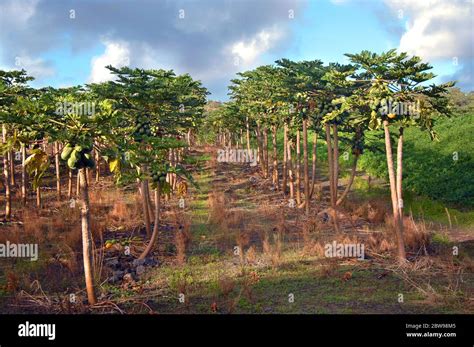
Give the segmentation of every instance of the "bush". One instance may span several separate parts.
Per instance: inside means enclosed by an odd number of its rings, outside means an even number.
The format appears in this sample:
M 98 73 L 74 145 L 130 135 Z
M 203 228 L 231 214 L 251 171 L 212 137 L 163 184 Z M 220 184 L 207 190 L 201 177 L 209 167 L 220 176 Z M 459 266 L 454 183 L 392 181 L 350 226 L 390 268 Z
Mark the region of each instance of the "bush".
M 468 208 L 474 207 L 474 144 L 469 140 L 474 132 L 474 114 L 438 119 L 435 129 L 439 136 L 439 141 L 431 141 L 428 134 L 416 128 L 408 128 L 405 132 L 403 181 L 404 188 L 414 192 L 448 204 L 455 207 Z M 360 162 L 360 168 L 365 170 L 371 175 L 388 180 L 387 167 L 384 151 L 380 153 L 368 152 L 362 155 Z M 394 152 L 396 149 L 396 143 L 394 143 Z M 383 146 L 382 139 L 379 146 Z

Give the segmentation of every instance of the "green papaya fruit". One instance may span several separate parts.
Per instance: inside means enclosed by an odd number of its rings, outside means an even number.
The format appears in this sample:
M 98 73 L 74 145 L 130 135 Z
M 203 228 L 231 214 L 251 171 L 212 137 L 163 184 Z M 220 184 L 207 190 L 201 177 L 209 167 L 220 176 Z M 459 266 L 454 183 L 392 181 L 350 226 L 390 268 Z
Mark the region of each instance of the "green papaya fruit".
M 75 158 L 73 159 L 77 161 L 78 159 L 79 161 L 80 156 L 80 152 L 75 149 L 71 152 L 70 157 L 71 158 Z
M 67 162 L 68 167 L 71 169 L 76 169 L 77 167 L 78 159 L 72 156 L 70 156 Z
M 81 145 L 76 145 L 74 149 L 76 150 L 74 151 L 81 152 L 82 152 L 83 148 Z
M 61 155 L 61 159 L 63 160 L 67 160 L 71 154 L 73 150 L 73 147 L 69 144 L 67 144 L 63 149 Z

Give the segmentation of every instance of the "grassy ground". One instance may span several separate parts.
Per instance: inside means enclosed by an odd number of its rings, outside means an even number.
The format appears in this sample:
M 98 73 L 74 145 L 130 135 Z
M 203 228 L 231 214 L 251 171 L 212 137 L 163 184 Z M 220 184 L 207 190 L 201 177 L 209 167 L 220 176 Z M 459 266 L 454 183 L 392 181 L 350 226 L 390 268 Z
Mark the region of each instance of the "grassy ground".
M 472 273 L 465 275 L 466 283 L 459 292 L 451 293 L 449 276 L 430 276 L 414 271 L 408 275 L 410 282 L 404 279 L 405 274 L 398 272 L 387 259 L 373 259 L 361 261 L 327 259 L 313 252 L 304 251 L 305 245 L 287 240 L 281 245 L 282 251 L 278 256 L 261 248 L 260 240 L 242 247 L 247 253 L 243 261 L 239 255 L 234 253 L 240 230 L 222 230 L 223 226 L 214 224 L 209 199 L 210 194 L 225 192 L 226 204 L 217 208 L 238 214 L 245 221 L 238 227 L 271 229 L 278 224 L 266 205 L 262 209 L 256 200 L 260 187 L 247 189 L 241 185 L 251 175 L 242 172 L 242 167 L 226 164 L 214 164 L 199 173 L 201 191 L 194 193 L 189 212 L 192 216 L 192 226 L 193 242 L 185 265 L 170 264 L 156 269 L 148 274 L 148 287 L 145 291 L 161 293 L 146 303 L 155 311 L 161 313 L 210 313 L 215 312 L 232 313 L 441 313 L 472 312 L 473 307 L 464 305 L 472 296 L 474 286 Z M 278 210 L 292 218 L 291 212 L 278 205 Z M 248 250 L 253 246 L 257 250 L 254 256 L 248 258 Z M 297 225 L 287 222 L 295 228 L 301 228 L 305 221 Z M 222 241 L 232 233 L 236 238 Z
M 81 268 L 68 268 L 49 259 L 46 263 L 9 265 L 18 278 L 28 275 L 29 282 L 18 280 L 16 293 L 22 289 L 27 293 L 14 295 L 7 288 L 10 281 L 4 271 L 2 312 L 78 312 L 175 313 L 395 313 L 474 313 L 474 281 L 473 270 L 474 244 L 470 241 L 472 237 L 454 242 L 449 236 L 450 230 L 437 230 L 428 256 L 412 254 L 410 266 L 401 269 L 393 261 L 389 251 L 365 250 L 369 257 L 365 260 L 326 258 L 321 248 L 326 243 L 349 240 L 370 243 L 368 237 L 380 235 L 388 243 L 393 242 L 385 225 L 366 216 L 355 216 L 355 220 L 341 219 L 342 234 L 334 234 L 331 225 L 316 218 L 319 211 L 327 207 L 326 192 L 311 207 L 311 218 L 304 217 L 302 212 L 290 207 L 280 192 L 273 191 L 270 184 L 259 176 L 256 168 L 234 164 L 216 163 L 213 148 L 201 148 L 186 161 L 196 166 L 194 175 L 200 189 L 192 188 L 185 200 L 185 209 L 179 209 L 175 198 L 163 202 L 163 218 L 154 257 L 160 261 L 159 266 L 150 267 L 132 283 L 108 283 L 106 268 L 98 291 L 102 305 L 93 309 L 78 305 L 72 308 L 64 303 L 72 291 L 83 299 Z M 139 238 L 136 244 L 131 242 L 133 252 L 139 252 L 145 237 L 140 221 L 140 213 L 133 189 L 109 196 L 93 189 L 93 203 L 97 226 L 104 227 L 103 241 Z M 360 198 L 371 202 L 385 198 L 380 185 L 365 190 L 362 178 L 350 200 L 353 205 L 362 205 Z M 183 226 L 191 234 L 184 247 L 185 262 L 179 260 L 180 246 L 175 236 L 177 224 Z M 105 251 L 104 261 L 122 255 L 123 249 Z M 460 255 L 455 257 L 450 253 L 453 245 L 459 246 Z M 62 285 L 49 286 L 56 281 L 62 281 Z

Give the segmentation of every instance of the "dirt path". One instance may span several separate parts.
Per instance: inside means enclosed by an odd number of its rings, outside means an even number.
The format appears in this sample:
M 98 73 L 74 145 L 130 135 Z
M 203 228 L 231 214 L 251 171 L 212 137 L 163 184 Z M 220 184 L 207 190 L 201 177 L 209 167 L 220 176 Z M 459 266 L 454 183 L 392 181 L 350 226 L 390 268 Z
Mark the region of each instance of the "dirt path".
M 286 200 L 258 175 L 256 168 L 237 164 L 217 163 L 210 148 L 193 153 L 197 157 L 208 156 L 196 174 L 201 190 L 192 190 L 187 211 L 190 215 L 192 240 L 187 251 L 186 265 L 164 264 L 149 274 L 144 294 L 153 298 L 147 303 L 157 313 L 428 313 L 463 312 L 471 309 L 459 298 L 447 304 L 444 300 L 431 302 L 413 284 L 423 289 L 427 277 L 411 274 L 411 284 L 386 269 L 384 263 L 372 260 L 358 261 L 354 259 L 329 259 L 324 257 L 313 241 L 334 237 L 332 227 L 323 223 L 317 224 L 317 231 L 310 228 L 314 221 L 304 218 L 301 210 L 289 208 Z M 445 278 L 439 275 L 431 277 L 430 286 L 441 293 L 441 288 L 447 284 Z M 474 284 L 468 283 L 465 288 L 468 294 L 472 292 Z M 401 293 L 404 301 L 398 302 Z

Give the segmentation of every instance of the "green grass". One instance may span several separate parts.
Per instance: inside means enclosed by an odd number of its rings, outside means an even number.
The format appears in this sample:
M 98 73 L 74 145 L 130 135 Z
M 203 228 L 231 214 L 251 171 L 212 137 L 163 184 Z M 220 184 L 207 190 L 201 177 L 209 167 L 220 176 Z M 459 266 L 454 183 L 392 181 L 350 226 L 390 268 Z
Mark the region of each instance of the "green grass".
M 474 210 L 462 210 L 451 207 L 447 207 L 442 202 L 431 199 L 428 197 L 418 195 L 406 189 L 404 195 L 404 205 L 406 213 L 412 213 L 415 218 L 440 223 L 444 225 L 449 225 L 449 218 L 446 209 L 447 209 L 451 218 L 452 227 L 470 228 L 474 228 Z M 377 198 L 381 198 L 390 203 L 390 193 L 388 185 L 381 186 L 379 185 L 372 185 L 369 190 L 367 180 L 357 177 L 356 178 L 353 185 L 352 194 L 358 198 L 366 201 Z
M 414 216 L 421 218 L 425 218 L 429 220 L 447 225 L 449 224 L 449 218 L 446 210 L 447 209 L 451 218 L 451 222 L 453 226 L 468 227 L 474 227 L 474 210 L 461 210 L 454 208 L 448 208 L 441 202 L 430 199 L 426 197 L 416 195 L 409 192 L 405 195 L 404 204 L 405 202 L 406 211 L 412 211 Z
M 161 308 L 161 313 L 172 313 L 184 308 L 176 302 L 183 280 L 187 283 L 189 304 L 186 309 L 189 313 L 211 313 L 210 306 L 214 301 L 224 313 L 228 308 L 229 302 L 235 300 L 237 304 L 233 311 L 235 313 L 301 313 L 305 314 L 348 313 L 457 313 L 462 311 L 458 300 L 443 301 L 430 305 L 424 303 L 425 296 L 392 273 L 380 278 L 378 277 L 385 270 L 374 265 L 368 268 L 339 264 L 331 274 L 323 275 L 320 270 L 322 262 L 302 262 L 292 267 L 283 266 L 277 269 L 269 267 L 256 269 L 251 267 L 246 267 L 246 273 L 258 272 L 259 280 L 244 291 L 243 278 L 238 267 L 228 268 L 229 258 L 216 258 L 212 263 L 190 262 L 182 268 L 169 267 L 160 269 L 156 276 L 161 278 L 160 283 L 167 283 L 166 295 L 157 299 L 156 305 Z M 231 277 L 235 282 L 235 287 L 227 297 L 223 296 L 217 280 L 224 275 Z M 438 293 L 442 293 L 446 284 L 443 278 L 432 278 L 430 284 Z M 353 275 L 347 282 L 341 278 L 348 270 Z M 398 302 L 399 294 L 403 294 L 404 303 Z M 423 278 L 415 278 L 416 282 L 423 283 Z M 291 256 L 284 261 L 294 262 Z M 294 296 L 294 302 L 290 302 L 290 295 Z
M 439 141 L 431 141 L 427 132 L 423 132 L 417 128 L 409 128 L 405 131 L 403 183 L 405 189 L 415 193 L 443 203 L 461 210 L 471 210 L 474 206 L 474 143 L 469 140 L 474 132 L 474 114 L 459 116 L 451 118 L 442 118 L 438 119 L 434 129 L 439 135 Z M 379 140 L 378 146 L 383 150 L 379 153 L 366 152 L 360 159 L 360 168 L 375 176 L 387 179 L 387 167 L 384 150 L 383 140 Z

